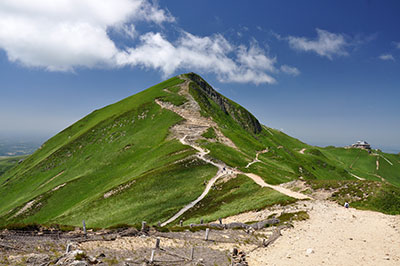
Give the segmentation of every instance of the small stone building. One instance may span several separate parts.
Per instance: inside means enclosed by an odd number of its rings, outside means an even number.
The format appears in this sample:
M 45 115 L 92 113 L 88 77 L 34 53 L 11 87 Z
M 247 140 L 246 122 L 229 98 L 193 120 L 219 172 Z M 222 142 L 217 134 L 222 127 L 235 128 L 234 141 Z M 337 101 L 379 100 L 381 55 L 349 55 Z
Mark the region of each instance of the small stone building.
M 350 147 L 352 148 L 356 148 L 367 149 L 367 150 L 371 149 L 370 143 L 369 145 L 366 141 L 357 141 L 357 142 L 351 145 Z

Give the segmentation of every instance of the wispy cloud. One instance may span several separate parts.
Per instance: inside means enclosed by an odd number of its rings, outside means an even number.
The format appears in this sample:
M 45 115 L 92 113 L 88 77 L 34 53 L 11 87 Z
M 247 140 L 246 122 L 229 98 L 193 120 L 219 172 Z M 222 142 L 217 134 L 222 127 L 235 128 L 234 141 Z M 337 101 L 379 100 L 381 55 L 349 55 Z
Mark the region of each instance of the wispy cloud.
M 179 29 L 180 35 L 176 40 L 171 40 L 161 32 L 167 23 L 172 23 L 176 20 L 168 11 L 163 9 L 147 0 L 61 0 L 56 2 L 52 0 L 38 0 L 34 1 L 18 0 L 2 0 L 0 4 L 0 49 L 5 50 L 10 61 L 19 63 L 27 67 L 34 67 L 43 68 L 50 71 L 74 71 L 77 67 L 92 68 L 115 68 L 127 66 L 155 69 L 161 71 L 164 76 L 169 76 L 179 70 L 190 70 L 215 73 L 218 79 L 223 82 L 256 83 L 275 83 L 274 74 L 279 72 L 276 57 L 272 57 L 254 41 L 249 44 L 233 44 L 220 34 L 214 34 L 210 36 L 197 36 Z M 150 32 L 140 33 L 136 26 L 139 21 L 159 25 L 160 32 Z M 120 48 L 110 36 L 110 32 L 115 32 L 129 38 L 129 46 Z M 281 71 L 295 74 L 295 70 L 283 67 Z
M 400 49 L 400 42 L 393 42 L 393 43 L 397 49 Z
M 300 73 L 300 72 L 296 67 L 292 67 L 287 65 L 282 65 L 280 68 L 280 70 L 284 73 L 294 76 L 298 76 Z
M 346 40 L 345 36 L 341 34 L 332 33 L 325 30 L 320 29 L 316 29 L 317 34 L 317 38 L 311 39 L 304 37 L 300 37 L 290 36 L 284 39 L 288 41 L 291 48 L 300 51 L 310 52 L 314 52 L 323 57 L 326 57 L 332 60 L 334 56 L 344 56 L 348 55 L 346 48 L 349 44 Z M 277 38 L 278 37 L 282 38 L 278 34 Z
M 395 61 L 395 57 L 394 59 L 393 55 L 389 54 L 383 54 L 379 56 L 379 59 L 386 61 Z

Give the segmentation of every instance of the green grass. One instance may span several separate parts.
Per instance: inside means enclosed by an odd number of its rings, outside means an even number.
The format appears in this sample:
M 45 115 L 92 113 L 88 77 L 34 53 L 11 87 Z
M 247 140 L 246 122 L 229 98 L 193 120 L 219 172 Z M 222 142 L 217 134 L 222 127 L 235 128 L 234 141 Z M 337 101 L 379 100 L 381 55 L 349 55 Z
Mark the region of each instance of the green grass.
M 9 156 L 4 157 L 0 157 L 0 176 L 1 176 L 7 171 L 18 164 L 20 161 L 24 160 L 27 156 L 28 155 L 25 155 L 21 156 L 13 156 L 7 157 Z M 0 180 L 1 182 L 1 178 Z
M 375 181 L 363 181 L 359 180 L 355 181 L 341 180 L 343 181 L 333 180 L 314 180 L 308 182 L 312 189 L 333 189 L 338 190 L 333 193 L 331 199 L 342 205 L 346 202 L 349 202 L 351 207 L 367 210 L 372 210 L 394 215 L 400 214 L 400 188 L 393 185 Z
M 173 93 L 164 91 L 165 88 L 173 88 L 182 81 L 176 77 L 117 103 L 94 112 L 49 140 L 36 152 L 17 167 L 6 173 L 0 184 L 0 193 L 2 197 L 2 203 L 0 207 L 0 224 L 20 223 L 56 223 L 74 225 L 80 225 L 84 218 L 89 226 L 104 227 L 119 223 L 133 224 L 140 221 L 155 222 L 168 218 L 172 214 L 202 193 L 200 184 L 212 177 L 216 171 L 215 167 L 201 164 L 194 166 L 190 162 L 175 164 L 175 162 L 195 153 L 195 150 L 183 145 L 176 140 L 167 139 L 170 127 L 183 119 L 171 111 L 160 108 L 153 100 L 157 98 L 170 100 Z M 104 194 L 118 187 L 122 187 L 132 181 L 132 185 L 108 198 L 104 198 Z M 31 200 L 35 201 L 32 208 L 19 215 L 14 215 Z M 181 193 L 182 187 L 187 192 Z M 151 195 L 154 199 L 147 199 Z
M 202 134 L 202 136 L 208 139 L 215 139 L 217 136 L 215 132 L 214 128 L 210 127 L 211 128 L 208 128 L 206 132 Z
M 280 221 L 278 225 L 285 224 L 283 223 L 294 221 L 302 221 L 306 220 L 310 218 L 308 213 L 305 211 L 298 211 L 300 212 L 286 213 L 286 212 L 277 217 Z
M 166 89 L 172 93 L 178 93 L 180 91 L 180 87 L 178 86 L 173 86 L 169 87 Z
M 395 154 L 389 154 L 376 151 L 369 153 L 365 150 L 357 149 L 348 149 L 342 148 L 326 147 L 328 148 L 320 149 L 327 158 L 335 162 L 337 166 L 345 169 L 345 170 L 368 180 L 375 181 L 381 181 L 380 176 L 393 185 L 400 186 L 400 161 L 398 160 L 399 156 Z M 376 169 L 376 160 L 379 159 L 379 170 Z M 391 164 L 384 159 L 385 158 L 391 162 Z
M 283 205 L 291 203 L 295 201 L 294 199 L 268 188 L 262 188 L 246 176 L 240 175 L 235 178 L 230 180 L 225 183 L 219 183 L 210 191 L 208 195 L 193 208 L 184 213 L 180 219 L 183 219 L 185 225 L 189 225 L 191 223 L 200 223 L 201 218 L 205 222 L 209 222 L 240 213 L 253 210 L 259 210 L 275 204 L 279 204 Z
M 188 158 L 195 154 L 195 150 L 169 137 L 171 127 L 182 121 L 182 117 L 157 105 L 155 98 L 177 105 L 183 105 L 187 100 L 179 94 L 179 85 L 185 81 L 175 77 L 109 106 L 93 112 L 50 139 L 35 152 L 16 165 L 16 158 L 0 160 L 0 193 L 1 197 L 0 212 L 0 226 L 23 223 L 80 225 L 84 219 L 90 227 L 107 227 L 119 224 L 135 225 L 143 220 L 153 224 L 167 219 L 185 205 L 199 196 L 204 188 L 202 184 L 216 173 L 216 167 Z M 300 178 L 316 182 L 326 180 L 332 186 L 343 180 L 357 181 L 350 172 L 382 186 L 376 186 L 376 196 L 359 203 L 360 208 L 368 208 L 394 214 L 398 208 L 393 204 L 387 204 L 386 199 L 397 203 L 400 183 L 400 155 L 375 152 L 371 154 L 362 150 L 330 147 L 324 148 L 310 146 L 277 130 L 264 126 L 259 129 L 258 122 L 246 109 L 216 92 L 211 96 L 202 91 L 198 83 L 190 82 L 188 91 L 199 103 L 202 115 L 214 119 L 223 134 L 234 142 L 236 148 L 229 147 L 218 142 L 206 140 L 216 138 L 216 132 L 211 128 L 203 134 L 206 139 L 198 143 L 210 151 L 210 156 L 240 170 L 259 174 L 267 183 L 278 184 Z M 207 203 L 205 208 L 191 210 L 185 214 L 188 221 L 199 219 L 211 220 L 291 200 L 268 188 L 260 188 L 247 178 L 240 176 L 220 185 L 220 190 L 213 190 L 200 204 Z M 267 148 L 269 152 L 259 155 L 259 161 L 248 168 L 244 167 L 255 158 L 257 152 Z M 17 214 L 29 201 L 33 207 L 22 213 Z M 382 178 L 393 186 L 378 182 Z M 380 162 L 380 169 L 376 169 L 376 158 Z M 307 149 L 304 155 L 298 152 L 303 148 Z M 105 198 L 111 191 L 113 195 Z

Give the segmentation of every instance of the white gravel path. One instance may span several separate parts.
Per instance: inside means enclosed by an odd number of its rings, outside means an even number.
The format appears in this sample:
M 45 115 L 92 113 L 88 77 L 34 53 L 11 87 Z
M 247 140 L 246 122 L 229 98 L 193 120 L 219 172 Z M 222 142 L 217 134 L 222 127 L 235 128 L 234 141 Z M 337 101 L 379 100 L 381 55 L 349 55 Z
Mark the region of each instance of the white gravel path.
M 249 254 L 248 259 L 249 265 L 355 265 L 400 265 L 400 215 L 393 216 L 371 211 L 364 211 L 351 208 L 347 209 L 335 203 L 327 201 L 312 200 L 300 203 L 306 204 L 309 209 L 310 220 L 295 222 L 294 228 L 282 231 L 282 235 L 277 241 L 267 248 L 259 249 Z

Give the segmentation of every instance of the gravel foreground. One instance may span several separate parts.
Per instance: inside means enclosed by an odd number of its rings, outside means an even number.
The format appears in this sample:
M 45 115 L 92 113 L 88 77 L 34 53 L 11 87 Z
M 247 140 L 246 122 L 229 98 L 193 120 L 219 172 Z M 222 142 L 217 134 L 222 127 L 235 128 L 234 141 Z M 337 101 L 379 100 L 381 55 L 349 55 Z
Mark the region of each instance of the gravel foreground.
M 294 228 L 283 229 L 279 238 L 266 248 L 261 244 L 273 234 L 274 226 L 257 231 L 249 230 L 210 230 L 209 239 L 205 241 L 205 230 L 193 232 L 188 231 L 163 233 L 152 230 L 148 232 L 141 232 L 134 229 L 123 229 L 116 231 L 105 230 L 88 233 L 86 238 L 81 230 L 65 233 L 53 231 L 33 232 L 24 232 L 4 231 L 0 232 L 0 265 L 198 265 L 400 265 L 400 216 L 391 216 L 376 212 L 358 210 L 351 208 L 347 209 L 327 200 L 304 200 L 292 205 L 245 213 L 224 219 L 224 223 L 258 221 L 265 219 L 273 214 L 307 211 L 310 217 L 307 221 L 293 221 Z M 157 239 L 160 239 L 160 248 L 155 247 Z M 153 262 L 150 261 L 154 250 Z M 65 253 L 68 245 L 69 252 Z

